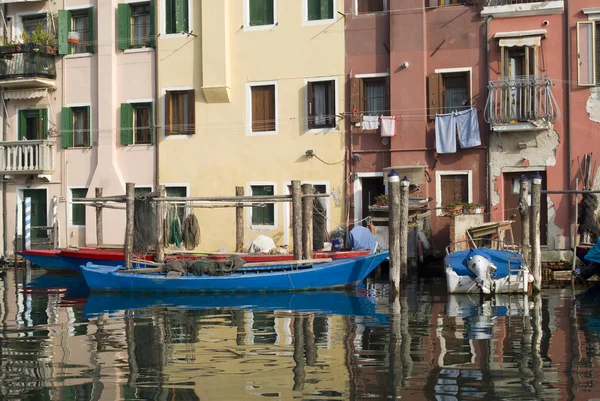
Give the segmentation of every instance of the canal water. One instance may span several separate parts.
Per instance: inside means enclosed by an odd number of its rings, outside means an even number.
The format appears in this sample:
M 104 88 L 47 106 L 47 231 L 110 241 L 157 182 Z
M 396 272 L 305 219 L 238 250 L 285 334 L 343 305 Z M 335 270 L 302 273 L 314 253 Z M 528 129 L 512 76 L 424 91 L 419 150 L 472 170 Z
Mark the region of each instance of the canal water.
M 34 267 L 0 272 L 0 400 L 385 400 L 583 400 L 600 399 L 600 290 L 574 294 L 571 289 L 549 290 L 538 296 L 497 296 L 489 299 L 447 295 L 443 279 L 430 279 L 412 284 L 403 292 L 401 317 L 389 319 L 386 282 L 370 280 L 352 292 L 327 292 L 233 296 L 224 295 L 156 296 L 90 295 L 81 277 L 52 275 Z

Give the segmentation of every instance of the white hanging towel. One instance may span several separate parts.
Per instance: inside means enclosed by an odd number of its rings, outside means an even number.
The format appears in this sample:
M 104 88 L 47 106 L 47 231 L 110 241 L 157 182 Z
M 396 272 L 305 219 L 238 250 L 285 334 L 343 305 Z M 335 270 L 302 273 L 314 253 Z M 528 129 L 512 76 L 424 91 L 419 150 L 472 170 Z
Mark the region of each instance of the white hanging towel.
M 391 137 L 396 136 L 396 116 L 380 116 L 380 121 L 381 129 L 380 133 L 381 137 Z
M 463 111 L 455 112 L 455 116 L 458 132 L 459 141 L 461 148 L 469 148 L 481 145 L 481 140 L 477 113 L 477 109 L 473 108 Z
M 363 130 L 375 130 L 379 128 L 379 116 L 363 116 L 362 127 Z
M 436 114 L 435 123 L 436 149 L 437 153 L 456 153 L 456 122 L 454 113 L 448 113 L 446 114 Z

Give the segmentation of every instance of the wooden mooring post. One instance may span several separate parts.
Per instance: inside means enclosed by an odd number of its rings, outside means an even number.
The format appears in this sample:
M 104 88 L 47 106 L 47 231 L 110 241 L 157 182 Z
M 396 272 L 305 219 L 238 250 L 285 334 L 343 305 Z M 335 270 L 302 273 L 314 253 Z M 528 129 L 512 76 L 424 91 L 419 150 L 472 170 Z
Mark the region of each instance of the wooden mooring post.
M 243 252 L 244 235 L 243 206 L 236 206 L 236 252 Z M 237 186 L 235 190 L 235 196 L 244 196 L 244 187 Z
M 124 244 L 125 264 L 125 268 L 131 268 L 132 264 L 133 243 L 134 229 L 134 207 L 135 187 L 135 183 L 126 183 L 126 221 L 125 240 Z
M 293 250 L 294 260 L 301 260 L 303 252 L 302 245 L 302 197 L 301 182 L 296 180 L 291 182 L 292 186 L 292 226 Z
M 520 181 L 519 210 L 521 221 L 521 238 L 523 257 L 526 265 L 532 267 L 531 254 L 530 228 L 529 197 L 529 180 L 523 175 Z
M 406 279 L 408 276 L 408 220 L 409 198 L 409 190 L 410 182 L 405 176 L 400 182 L 400 257 L 401 275 L 401 279 Z
M 103 229 L 102 204 L 96 204 L 96 225 L 97 243 L 97 247 L 103 247 Z M 102 198 L 103 194 L 103 188 L 97 187 L 95 189 L 95 198 Z
M 402 264 L 401 260 L 400 231 L 401 227 L 400 220 L 400 178 L 393 169 L 388 175 L 388 202 L 389 224 L 389 289 L 390 313 L 400 313 L 400 303 L 399 298 L 400 290 L 401 268 Z
M 156 254 L 155 258 L 156 262 L 162 263 L 165 258 L 165 243 L 164 239 L 165 229 L 165 202 L 156 202 L 156 223 L 157 233 Z M 166 187 L 163 185 L 158 185 L 158 191 L 159 197 L 166 197 Z
M 302 244 L 305 259 L 313 259 L 313 214 L 315 198 L 306 196 L 302 198 Z M 302 184 L 302 191 L 304 195 L 308 195 L 313 194 L 314 189 L 312 184 Z
M 534 283 L 533 287 L 534 291 L 541 291 L 542 285 L 541 253 L 540 223 L 541 203 L 541 193 L 542 177 L 537 173 L 533 176 L 532 183 L 532 196 L 531 219 L 531 226 L 533 229 L 532 248 L 531 261 L 531 267 L 534 279 Z

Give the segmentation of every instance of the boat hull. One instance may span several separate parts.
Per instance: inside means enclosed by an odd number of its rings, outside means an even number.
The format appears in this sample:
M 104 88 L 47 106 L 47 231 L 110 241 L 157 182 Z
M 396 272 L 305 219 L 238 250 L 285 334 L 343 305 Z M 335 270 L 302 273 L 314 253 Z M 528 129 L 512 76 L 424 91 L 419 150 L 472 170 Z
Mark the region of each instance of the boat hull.
M 28 261 L 37 266 L 46 270 L 72 270 L 72 265 L 59 257 L 60 250 L 26 250 L 19 253 L 24 259 Z
M 388 255 L 387 251 L 373 255 L 368 255 L 350 259 L 340 259 L 306 268 L 293 268 L 287 269 L 285 264 L 271 270 L 254 269 L 250 271 L 239 270 L 230 275 L 220 276 L 211 276 L 207 275 L 197 276 L 183 276 L 175 278 L 167 278 L 166 274 L 150 273 L 119 273 L 119 268 L 89 264 L 82 267 L 82 273 L 89 287 L 93 291 L 169 292 L 174 293 L 205 292 L 252 292 L 275 291 L 301 291 L 354 286 L 364 280 Z
M 490 286 L 492 290 L 486 293 L 504 294 L 509 293 L 529 293 L 529 284 L 532 277 L 527 269 L 517 274 L 506 275 L 507 276 L 491 280 Z M 482 291 L 476 282 L 475 277 L 471 277 L 466 275 L 459 275 L 451 268 L 446 267 L 447 292 L 451 294 L 478 294 Z

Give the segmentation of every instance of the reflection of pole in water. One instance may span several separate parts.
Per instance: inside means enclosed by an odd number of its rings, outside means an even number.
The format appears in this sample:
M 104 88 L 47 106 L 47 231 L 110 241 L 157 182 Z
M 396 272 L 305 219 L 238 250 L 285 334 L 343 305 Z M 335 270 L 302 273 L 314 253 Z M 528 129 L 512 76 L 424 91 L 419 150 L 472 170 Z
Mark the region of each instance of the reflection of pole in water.
M 397 309 L 392 307 L 393 313 L 391 313 L 391 325 L 389 351 L 389 377 L 391 388 L 391 392 L 394 399 L 398 399 L 401 397 L 401 393 L 403 378 L 403 366 L 401 353 L 402 339 L 402 317 L 399 308 Z
M 533 386 L 537 396 L 543 396 L 543 387 L 540 385 L 544 382 L 543 361 L 541 357 L 541 344 L 543 332 L 542 331 L 542 299 L 541 295 L 538 291 L 534 296 L 533 323 L 532 348 L 532 370 L 534 374 Z
M 401 298 L 402 317 L 401 315 L 401 326 L 402 344 L 401 348 L 402 354 L 403 371 L 404 373 L 402 383 L 404 386 L 408 386 L 409 382 L 409 378 L 411 377 L 413 367 L 413 363 L 411 355 L 411 336 L 408 329 L 409 325 L 409 308 L 406 295 Z
M 345 363 L 348 375 L 349 389 L 349 395 L 348 399 L 353 400 L 355 399 L 358 392 L 357 387 L 358 389 L 356 366 L 354 362 L 355 349 L 356 327 L 353 322 L 351 317 L 347 316 L 342 318 L 344 323 L 344 331 L 346 334 L 344 338 L 344 349 Z M 330 326 L 329 330 L 331 330 Z
M 304 355 L 305 351 L 305 341 L 303 327 L 303 323 L 304 317 L 297 315 L 294 318 L 294 348 L 293 357 L 295 364 L 293 369 L 294 375 L 294 382 L 293 391 L 302 391 L 304 388 L 305 380 L 306 376 Z
M 523 330 L 521 338 L 521 352 L 520 357 L 518 360 L 518 368 L 521 378 L 520 380 L 523 388 L 530 392 L 534 389 L 531 388 L 531 378 L 535 376 L 529 366 L 529 361 L 533 360 L 532 355 L 532 343 L 533 339 L 532 318 L 530 314 L 525 312 L 527 309 L 529 300 L 527 294 L 522 297 L 524 309 L 522 318 L 523 324 Z M 509 296 L 509 306 L 512 305 L 511 298 Z M 511 312 L 508 316 L 512 316 Z
M 306 353 L 306 363 L 308 366 L 312 366 L 316 364 L 318 356 L 317 351 L 316 341 L 314 331 L 314 317 L 313 313 L 308 315 L 303 318 L 304 324 L 304 330 Z

